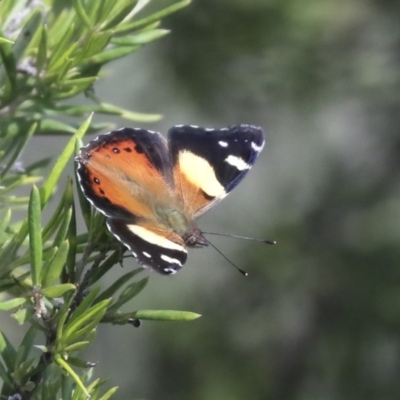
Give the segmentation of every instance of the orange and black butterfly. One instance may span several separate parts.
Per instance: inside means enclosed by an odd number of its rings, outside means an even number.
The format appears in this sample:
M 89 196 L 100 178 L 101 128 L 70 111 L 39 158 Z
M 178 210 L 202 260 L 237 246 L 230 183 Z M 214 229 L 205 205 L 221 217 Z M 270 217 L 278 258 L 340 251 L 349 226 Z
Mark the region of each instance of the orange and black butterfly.
M 107 225 L 112 234 L 128 248 L 140 264 L 162 274 L 172 274 L 178 271 L 187 260 L 187 247 L 207 246 L 208 242 L 194 221 L 220 201 L 240 182 L 250 169 L 264 146 L 264 135 L 261 128 L 250 125 L 238 125 L 220 129 L 207 129 L 195 126 L 180 125 L 170 128 L 167 141 L 160 133 L 143 129 L 123 128 L 98 137 L 82 148 L 76 159 L 78 163 L 78 176 L 83 193 L 92 204 L 107 217 Z

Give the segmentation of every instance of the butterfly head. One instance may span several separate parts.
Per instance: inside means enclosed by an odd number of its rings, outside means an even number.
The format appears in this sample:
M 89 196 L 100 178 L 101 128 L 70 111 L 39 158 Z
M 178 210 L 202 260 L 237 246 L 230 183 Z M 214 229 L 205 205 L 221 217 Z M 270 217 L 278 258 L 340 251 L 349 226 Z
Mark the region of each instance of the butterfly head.
M 205 239 L 202 233 L 198 227 L 194 227 L 186 232 L 185 233 L 182 237 L 186 245 L 190 247 L 197 247 L 208 246 L 209 242 Z

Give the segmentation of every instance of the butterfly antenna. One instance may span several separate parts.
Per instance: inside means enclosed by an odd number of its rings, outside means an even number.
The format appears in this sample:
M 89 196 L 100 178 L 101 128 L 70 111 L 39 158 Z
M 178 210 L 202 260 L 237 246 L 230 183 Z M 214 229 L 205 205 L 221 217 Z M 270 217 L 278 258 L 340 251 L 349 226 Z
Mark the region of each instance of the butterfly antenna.
M 223 258 L 244 276 L 248 276 L 248 273 L 245 271 L 241 269 L 236 265 L 229 259 L 214 245 L 208 240 L 205 238 L 204 238 L 208 244 L 216 250 Z
M 260 242 L 267 244 L 274 245 L 278 243 L 274 240 L 270 240 L 255 238 L 248 237 L 236 235 L 227 234 L 211 232 L 201 232 L 204 234 L 219 236 L 235 238 L 237 239 L 253 241 Z

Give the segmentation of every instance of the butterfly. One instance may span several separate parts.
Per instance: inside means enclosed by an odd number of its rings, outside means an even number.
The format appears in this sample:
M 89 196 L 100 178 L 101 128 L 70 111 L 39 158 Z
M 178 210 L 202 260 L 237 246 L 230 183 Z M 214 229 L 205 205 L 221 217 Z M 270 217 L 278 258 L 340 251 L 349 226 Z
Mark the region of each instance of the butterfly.
M 187 260 L 187 247 L 207 246 L 208 242 L 196 224 L 195 220 L 224 198 L 244 177 L 250 169 L 264 146 L 264 134 L 262 129 L 256 126 L 243 124 L 220 129 L 210 129 L 189 125 L 178 125 L 170 128 L 167 140 L 160 133 L 138 128 L 122 128 L 99 136 L 81 149 L 76 159 L 78 164 L 77 174 L 83 194 L 95 208 L 106 216 L 106 223 L 110 232 L 129 249 L 138 262 L 145 267 L 165 275 L 173 274 L 180 270 Z

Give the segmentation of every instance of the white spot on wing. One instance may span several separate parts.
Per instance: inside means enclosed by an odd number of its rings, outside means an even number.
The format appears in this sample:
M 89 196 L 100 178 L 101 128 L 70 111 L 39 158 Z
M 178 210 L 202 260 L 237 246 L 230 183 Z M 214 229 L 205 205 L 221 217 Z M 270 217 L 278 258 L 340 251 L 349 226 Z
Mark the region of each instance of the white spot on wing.
M 228 146 L 228 142 L 224 141 L 219 141 L 218 144 L 222 147 L 227 147 Z
M 174 274 L 179 270 L 177 270 L 173 268 L 165 268 L 163 270 L 165 273 Z
M 182 266 L 182 264 L 178 259 L 172 258 L 163 254 L 159 257 L 163 260 L 171 264 L 179 264 L 177 265 Z
M 151 258 L 151 255 L 148 253 L 144 251 L 142 253 L 145 257 L 150 258 Z
M 191 183 L 202 190 L 208 195 L 214 197 L 218 197 L 224 194 L 225 192 L 224 188 L 217 179 L 214 170 L 207 160 L 198 156 L 191 152 L 185 150 L 179 153 L 179 162 L 180 170 Z
M 172 241 L 145 228 L 137 225 L 127 225 L 127 228 L 134 234 L 138 236 L 142 239 L 148 242 L 167 249 L 177 250 L 182 252 L 187 253 L 186 249 L 181 245 Z
M 236 167 L 238 170 L 242 171 L 248 169 L 250 169 L 251 166 L 245 162 L 242 158 L 231 155 L 229 155 L 224 161 L 231 165 L 232 166 Z
M 264 141 L 259 147 L 256 143 L 252 142 L 251 145 L 252 149 L 257 152 L 259 152 L 263 149 L 264 145 Z

